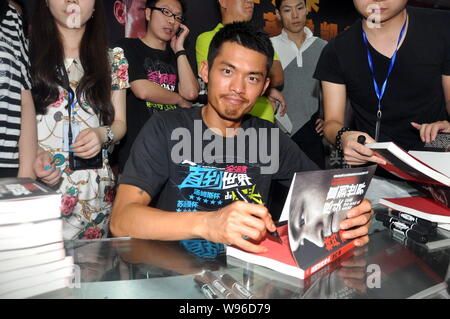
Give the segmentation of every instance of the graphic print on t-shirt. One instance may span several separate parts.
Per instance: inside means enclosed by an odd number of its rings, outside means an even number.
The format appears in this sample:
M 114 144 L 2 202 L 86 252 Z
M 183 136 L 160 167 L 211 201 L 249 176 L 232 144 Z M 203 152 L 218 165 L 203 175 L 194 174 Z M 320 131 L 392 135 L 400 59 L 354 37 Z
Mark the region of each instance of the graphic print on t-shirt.
M 180 193 L 180 197 L 186 200 L 177 200 L 177 212 L 188 211 L 217 210 L 217 209 L 228 205 L 235 201 L 240 200 L 255 204 L 265 205 L 263 196 L 259 192 L 257 182 L 260 175 L 258 167 L 253 167 L 246 164 L 213 164 L 216 166 L 198 165 L 188 161 L 184 161 L 182 166 L 183 172 L 186 176 L 177 187 Z
M 176 70 L 170 65 L 160 60 L 156 60 L 149 57 L 145 59 L 144 66 L 147 77 L 148 80 L 157 84 L 172 92 L 176 90 L 177 79 Z M 150 101 L 146 101 L 146 106 L 154 110 L 159 111 L 164 111 L 176 109 L 176 105 L 154 103 Z

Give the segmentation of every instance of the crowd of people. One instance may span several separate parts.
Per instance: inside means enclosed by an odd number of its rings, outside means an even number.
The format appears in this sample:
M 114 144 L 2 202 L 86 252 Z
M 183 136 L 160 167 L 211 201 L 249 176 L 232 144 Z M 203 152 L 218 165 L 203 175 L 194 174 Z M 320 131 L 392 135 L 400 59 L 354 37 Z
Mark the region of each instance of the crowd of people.
M 265 249 L 249 240 L 258 241 L 276 226 L 268 208 L 273 180 L 288 184 L 295 172 L 326 168 L 324 138 L 336 147 L 350 166 L 384 162 L 356 139 L 363 134 L 367 142 L 392 141 L 406 149 L 434 140 L 438 132 L 450 132 L 450 13 L 443 11 L 409 7 L 406 0 L 353 0 L 360 17 L 350 28 L 327 43 L 306 27 L 307 0 L 275 0 L 276 14 L 282 26 L 281 34 L 272 38 L 250 24 L 254 9 L 254 0 L 217 0 L 222 19 L 214 29 L 203 33 L 196 40 L 197 69 L 191 68 L 184 43 L 190 31 L 183 15 L 188 4 L 180 0 L 115 1 L 114 12 L 123 23 L 138 26 L 138 31 L 127 30 L 127 36 L 113 48 L 108 47 L 103 0 L 34 0 L 29 35 L 14 1 L 2 1 L 0 5 L 0 176 L 36 178 L 60 192 L 65 239 L 87 239 L 115 236 L 162 240 L 186 240 L 197 238 L 213 245 L 232 244 L 252 252 L 261 252 Z M 355 239 L 355 245 L 366 245 L 373 211 L 370 200 L 366 200 L 347 213 L 348 218 L 340 224 L 344 238 Z M 407 185 L 380 171 L 369 189 L 368 198 L 375 201 L 385 193 L 409 194 Z M 277 131 L 275 112 L 289 116 L 293 130 L 288 134 Z M 207 87 L 207 100 L 203 107 L 193 106 L 199 94 L 201 80 Z M 137 1 L 142 5 L 145 24 L 128 17 L 128 10 L 138 10 Z M 118 170 L 113 172 L 110 159 L 112 151 L 118 154 Z M 350 106 L 353 114 L 350 122 L 345 117 Z M 270 159 L 260 155 L 263 148 Z

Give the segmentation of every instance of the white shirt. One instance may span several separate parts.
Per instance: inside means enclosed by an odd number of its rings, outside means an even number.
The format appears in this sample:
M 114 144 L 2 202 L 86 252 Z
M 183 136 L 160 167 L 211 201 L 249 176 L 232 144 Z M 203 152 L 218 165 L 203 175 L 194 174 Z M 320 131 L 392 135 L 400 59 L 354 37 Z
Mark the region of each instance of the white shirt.
M 309 28 L 305 26 L 304 30 L 306 37 L 304 42 L 300 48 L 297 48 L 297 45 L 293 41 L 288 38 L 287 32 L 283 28 L 280 35 L 271 38 L 272 43 L 276 52 L 278 53 L 283 69 L 284 69 L 291 63 L 293 59 L 297 58 L 297 66 L 302 68 L 303 64 L 303 52 L 307 50 L 314 42 L 317 39 Z

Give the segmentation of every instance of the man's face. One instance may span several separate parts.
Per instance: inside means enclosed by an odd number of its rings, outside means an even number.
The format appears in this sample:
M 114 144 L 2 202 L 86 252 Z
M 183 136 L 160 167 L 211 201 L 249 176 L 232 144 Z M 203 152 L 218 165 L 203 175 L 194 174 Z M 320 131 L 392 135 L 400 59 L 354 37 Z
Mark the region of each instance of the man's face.
M 353 0 L 355 7 L 360 14 L 366 18 L 370 18 L 372 17 L 379 16 L 381 23 L 385 22 L 398 15 L 406 6 L 408 0 Z
M 293 33 L 297 33 L 302 31 L 306 23 L 307 10 L 305 0 L 284 0 L 281 5 L 279 10 L 277 10 L 277 14 L 284 28 L 288 31 Z
M 154 36 L 163 41 L 170 41 L 180 26 L 180 22 L 176 21 L 174 16 L 170 17 L 164 15 L 161 11 L 147 8 L 146 11 L 146 18 L 148 22 L 148 30 L 152 32 Z M 165 8 L 169 10 L 172 14 L 179 16 L 183 16 L 182 7 L 179 1 L 175 0 L 159 0 L 155 5 L 156 8 Z
M 203 62 L 201 67 L 200 74 L 202 78 L 208 85 L 208 104 L 213 108 L 220 118 L 230 121 L 240 121 L 244 115 L 248 113 L 253 107 L 256 101 L 263 93 L 267 87 L 270 81 L 267 77 L 267 57 L 263 54 L 253 50 L 244 47 L 234 42 L 224 42 L 221 47 L 218 56 L 214 59 L 213 64 L 208 71 L 208 62 Z
M 226 8 L 226 14 L 233 18 L 233 21 L 250 21 L 252 17 L 254 9 L 254 4 L 253 0 L 220 0 L 221 5 Z

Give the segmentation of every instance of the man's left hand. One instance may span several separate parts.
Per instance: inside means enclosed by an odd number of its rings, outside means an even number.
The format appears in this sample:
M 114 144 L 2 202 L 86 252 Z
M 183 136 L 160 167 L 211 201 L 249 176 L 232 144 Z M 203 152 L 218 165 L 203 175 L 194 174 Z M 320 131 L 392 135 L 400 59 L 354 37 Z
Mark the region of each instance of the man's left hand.
M 341 235 L 346 239 L 350 240 L 355 238 L 355 245 L 360 247 L 365 245 L 369 242 L 369 238 L 368 233 L 372 218 L 374 214 L 370 201 L 365 199 L 357 206 L 356 206 L 347 212 L 347 219 L 341 222 L 340 226 L 341 230 L 345 230 L 346 231 Z
M 188 27 L 186 25 L 182 24 L 180 24 L 180 28 L 184 29 L 183 30 L 178 36 L 174 35 L 171 40 L 170 43 L 170 45 L 174 53 L 184 50 L 184 43 L 186 39 L 186 38 L 190 31 Z

